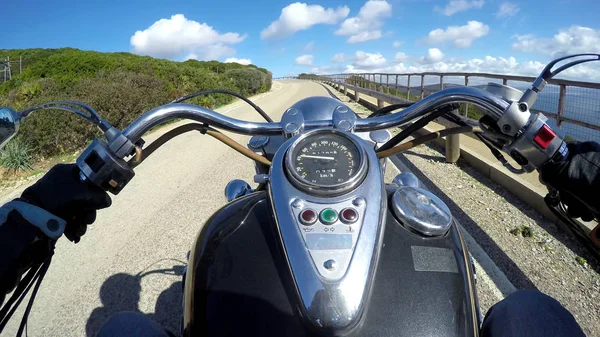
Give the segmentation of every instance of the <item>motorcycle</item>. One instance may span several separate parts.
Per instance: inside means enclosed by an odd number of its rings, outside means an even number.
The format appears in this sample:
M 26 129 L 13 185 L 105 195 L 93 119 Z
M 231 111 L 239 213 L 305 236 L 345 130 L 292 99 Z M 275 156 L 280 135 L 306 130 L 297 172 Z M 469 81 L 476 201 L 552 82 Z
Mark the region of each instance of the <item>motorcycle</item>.
M 233 180 L 224 188 L 228 203 L 206 221 L 190 250 L 184 281 L 182 332 L 184 336 L 208 335 L 343 336 L 413 336 L 418 335 L 477 336 L 481 322 L 475 285 L 474 269 L 465 241 L 449 209 L 439 197 L 421 187 L 417 178 L 409 172 L 403 172 L 390 184 L 384 184 L 385 158 L 433 139 L 457 133 L 472 132 L 484 142 L 507 168 L 516 173 L 531 172 L 549 161 L 564 158 L 569 154 L 565 142 L 548 124 L 545 115 L 529 111 L 540 91 L 552 77 L 574 65 L 600 59 L 597 54 L 580 54 L 553 60 L 524 93 L 512 87 L 491 83 L 486 88 L 456 87 L 438 91 L 396 113 L 398 106 L 390 106 L 373 118 L 360 118 L 347 106 L 331 97 L 311 97 L 299 101 L 284 112 L 279 122 L 274 122 L 258 107 L 242 96 L 231 93 L 249 103 L 265 118 L 267 122 L 251 122 L 235 119 L 183 101 L 202 94 L 229 91 L 215 90 L 189 95 L 144 113 L 124 130 L 118 130 L 83 103 L 62 101 L 46 103 L 20 112 L 7 108 L 0 109 L 0 146 L 4 145 L 17 133 L 20 121 L 35 110 L 57 109 L 76 113 L 97 126 L 104 134 L 105 140 L 95 139 L 76 161 L 82 179 L 117 195 L 135 175 L 134 168 L 170 139 L 187 132 L 196 131 L 216 138 L 256 162 L 255 189 L 242 180 Z M 141 137 L 153 127 L 176 118 L 196 121 L 171 129 L 147 146 Z M 431 120 L 444 117 L 458 126 L 402 142 Z M 454 113 L 456 102 L 466 102 L 479 107 L 484 116 L 474 123 Z M 246 148 L 223 134 L 218 129 L 251 136 Z M 386 129 L 401 127 L 405 129 L 392 139 Z M 520 166 L 512 167 L 499 151 L 510 155 Z M 552 71 L 555 65 L 570 58 L 575 60 Z

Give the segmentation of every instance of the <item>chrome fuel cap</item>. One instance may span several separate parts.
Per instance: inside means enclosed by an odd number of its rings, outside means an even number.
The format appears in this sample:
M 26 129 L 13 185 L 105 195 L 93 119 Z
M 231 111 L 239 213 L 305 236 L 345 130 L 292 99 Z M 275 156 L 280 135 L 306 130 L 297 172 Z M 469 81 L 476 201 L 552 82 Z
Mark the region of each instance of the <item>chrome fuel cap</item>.
M 440 236 L 445 234 L 450 228 L 452 221 L 452 216 L 449 209 L 442 200 L 430 192 L 424 189 L 415 187 L 406 186 L 398 188 L 394 193 L 392 199 L 393 212 L 402 223 L 406 227 L 416 232 L 426 236 Z

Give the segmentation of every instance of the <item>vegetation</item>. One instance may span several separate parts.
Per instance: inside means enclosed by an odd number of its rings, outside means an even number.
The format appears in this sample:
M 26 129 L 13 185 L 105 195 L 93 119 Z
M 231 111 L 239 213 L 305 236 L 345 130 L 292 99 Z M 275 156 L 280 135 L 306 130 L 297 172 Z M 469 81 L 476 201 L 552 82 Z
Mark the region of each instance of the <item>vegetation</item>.
M 320 76 L 313 74 L 302 73 L 298 75 L 299 80 L 300 79 L 315 80 L 316 80 L 320 79 Z
M 582 257 L 578 256 L 576 258 L 576 262 L 580 265 L 585 267 L 587 265 L 587 261 Z
M 50 49 L 0 50 L 0 56 L 8 56 L 13 60 L 22 56 L 24 65 L 22 73 L 13 72 L 13 79 L 0 85 L 0 106 L 10 106 L 18 110 L 52 100 L 74 100 L 83 102 L 91 106 L 113 125 L 121 129 L 148 109 L 167 103 L 174 99 L 197 91 L 211 89 L 226 89 L 247 95 L 268 91 L 271 86 L 272 74 L 265 69 L 252 65 L 246 66 L 235 63 L 205 62 L 194 60 L 178 62 L 124 53 L 103 53 L 66 48 Z M 71 152 L 79 149 L 100 133 L 95 128 L 76 115 L 57 111 L 42 111 L 33 114 L 21 124 L 21 131 L 17 139 L 28 146 L 37 157 L 47 157 Z M 233 98 L 222 94 L 213 94 L 195 98 L 189 102 L 212 108 L 232 102 Z
M 8 143 L 0 153 L 0 163 L 7 171 L 15 173 L 19 171 L 30 171 L 33 167 L 33 160 L 31 156 L 31 150 L 25 143 L 18 139 L 16 139 Z
M 517 236 L 521 235 L 522 237 L 529 238 L 533 237 L 534 233 L 533 234 L 533 229 L 529 226 L 523 225 L 521 226 L 510 230 L 510 233 L 516 236 Z

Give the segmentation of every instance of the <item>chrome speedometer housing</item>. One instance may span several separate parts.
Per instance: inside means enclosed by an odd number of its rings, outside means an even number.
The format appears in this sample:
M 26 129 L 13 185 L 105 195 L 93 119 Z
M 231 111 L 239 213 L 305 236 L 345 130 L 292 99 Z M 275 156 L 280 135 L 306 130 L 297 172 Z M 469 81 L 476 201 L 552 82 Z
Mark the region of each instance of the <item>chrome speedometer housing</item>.
M 300 134 L 288 149 L 285 158 L 285 169 L 289 180 L 295 187 L 309 194 L 321 196 L 335 196 L 344 194 L 355 189 L 364 179 L 366 175 L 368 166 L 365 150 L 359 138 L 351 134 L 339 130 L 331 129 L 319 129 Z M 352 164 L 347 175 L 340 178 L 340 183 L 324 183 L 314 179 L 312 180 L 306 179 L 306 172 L 302 172 L 300 167 L 296 164 L 300 150 L 307 150 L 302 146 L 311 142 L 312 139 L 322 139 L 325 137 L 331 139 L 332 143 L 326 143 L 326 147 L 336 143 L 345 144 L 349 146 L 340 146 L 347 149 L 346 155 L 351 157 Z M 335 157 L 322 157 L 323 159 L 334 160 L 343 159 L 334 156 L 343 156 L 343 153 L 328 154 Z M 310 158 L 319 158 L 309 155 Z

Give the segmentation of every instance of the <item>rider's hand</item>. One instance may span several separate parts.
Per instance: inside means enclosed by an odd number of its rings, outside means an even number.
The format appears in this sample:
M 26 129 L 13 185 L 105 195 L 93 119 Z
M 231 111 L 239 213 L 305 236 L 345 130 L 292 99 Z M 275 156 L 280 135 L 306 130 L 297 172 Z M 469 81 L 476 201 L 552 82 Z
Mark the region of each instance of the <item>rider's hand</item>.
M 590 221 L 600 216 L 600 144 L 593 142 L 577 142 L 568 144 L 569 156 L 567 159 L 547 164 L 540 168 L 540 174 L 542 182 L 548 186 L 558 190 L 562 202 L 567 206 L 567 210 L 570 215 L 575 218 L 580 217 L 585 221 Z
M 22 193 L 21 200 L 37 206 L 61 218 L 67 222 L 64 234 L 70 240 L 76 243 L 80 240 L 81 236 L 85 234 L 88 224 L 92 224 L 96 217 L 96 210 L 111 206 L 111 200 L 107 193 L 98 187 L 90 183 L 81 181 L 78 174 L 79 170 L 75 164 L 60 164 L 55 166 L 37 182 Z

